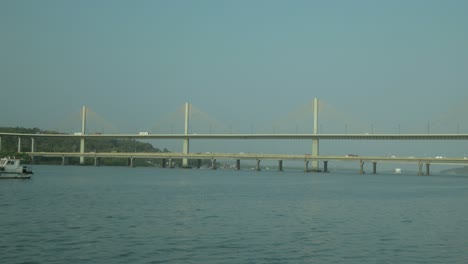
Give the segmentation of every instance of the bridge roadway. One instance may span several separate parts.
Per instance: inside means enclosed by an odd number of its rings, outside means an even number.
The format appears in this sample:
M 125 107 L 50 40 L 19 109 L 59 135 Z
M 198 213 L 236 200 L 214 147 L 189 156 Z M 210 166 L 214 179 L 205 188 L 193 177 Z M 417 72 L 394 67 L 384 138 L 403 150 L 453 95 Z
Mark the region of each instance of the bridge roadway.
M 88 139 L 96 139 L 100 138 L 105 139 L 111 138 L 134 139 L 199 139 L 220 140 L 231 139 L 246 140 L 283 139 L 296 139 L 311 140 L 315 139 L 324 140 L 468 140 L 468 134 L 150 134 L 146 135 L 134 134 L 87 134 L 83 135 L 69 134 L 35 134 L 13 133 L 8 133 L 0 132 L 0 136 L 11 136 L 26 137 L 41 138 L 46 137 Z
M 27 152 L 27 154 L 33 157 L 41 156 L 44 157 L 62 157 L 63 161 L 69 157 L 86 157 L 95 159 L 95 166 L 99 163 L 96 161 L 100 158 L 127 158 L 131 160 L 131 166 L 133 166 L 133 159 L 140 158 L 152 158 L 172 160 L 175 159 L 185 159 L 183 158 L 198 160 L 207 159 L 211 159 L 213 168 L 215 168 L 216 159 L 229 159 L 236 160 L 236 167 L 240 170 L 240 160 L 257 160 L 257 170 L 260 170 L 260 160 L 279 160 L 279 170 L 282 170 L 282 160 L 301 160 L 305 162 L 305 170 L 308 171 L 308 162 L 315 160 L 324 162 L 324 171 L 327 172 L 328 161 L 358 161 L 360 164 L 360 174 L 364 173 L 364 162 L 372 162 L 373 166 L 373 173 L 375 174 L 377 170 L 376 168 L 377 162 L 396 163 L 416 163 L 419 167 L 418 175 L 423 175 L 422 170 L 422 165 L 426 163 L 426 175 L 429 175 L 429 168 L 430 164 L 461 165 L 468 165 L 468 159 L 464 157 L 462 158 L 453 158 L 413 157 L 395 157 L 373 156 L 313 156 L 309 154 L 296 155 L 288 154 L 270 154 L 248 153 L 196 153 L 164 152 L 151 153 L 131 152 L 89 152 L 85 153 L 75 152 Z
M 28 153 L 32 156 L 61 157 L 80 157 L 80 163 L 84 163 L 83 157 L 94 157 L 96 163 L 98 158 L 113 157 L 128 157 L 132 163 L 134 158 L 188 159 L 237 159 L 235 167 L 240 168 L 240 159 L 253 159 L 257 160 L 257 169 L 259 169 L 260 160 L 270 159 L 271 160 L 279 160 L 279 167 L 282 168 L 282 160 L 304 160 L 305 164 L 305 170 L 308 170 L 308 166 L 309 160 L 316 164 L 318 160 L 324 162 L 324 169 L 326 172 L 328 160 L 360 160 L 361 173 L 363 173 L 363 163 L 369 161 L 373 163 L 373 172 L 376 172 L 376 162 L 416 162 L 420 165 L 418 174 L 422 174 L 422 164 L 426 162 L 426 170 L 428 175 L 430 163 L 449 164 L 468 164 L 468 160 L 461 158 L 437 158 L 381 157 L 363 156 L 357 157 L 309 155 L 257 154 L 213 153 L 98 153 L 84 153 L 84 140 L 93 138 L 98 139 L 120 138 L 125 139 L 179 139 L 188 140 L 193 139 L 216 140 L 234 139 L 241 140 L 265 140 L 269 139 L 278 140 L 290 139 L 301 140 L 407 140 L 468 140 L 468 134 L 353 134 L 83 134 L 36 134 L 8 133 L 0 132 L 0 136 L 18 136 L 18 152 L 20 152 L 20 137 L 42 138 L 46 137 L 53 138 L 74 138 L 82 140 L 82 147 L 80 152 L 70 153 L 66 153 L 34 152 L 34 146 L 31 147 L 32 151 Z M 313 163 L 313 167 L 318 169 L 318 165 Z
M 398 157 L 376 156 L 313 156 L 309 154 L 277 154 L 243 153 L 214 153 L 210 152 L 200 153 L 191 153 L 185 154 L 181 152 L 87 152 L 83 153 L 77 152 L 27 152 L 25 153 L 32 156 L 53 157 L 79 157 L 116 158 L 150 158 L 181 159 L 185 158 L 192 159 L 229 159 L 252 160 L 322 160 L 329 161 L 333 160 L 338 161 L 365 161 L 370 162 L 375 161 L 401 163 L 404 162 L 423 162 L 443 164 L 468 164 L 468 159 L 464 158 L 454 158 L 412 157 Z

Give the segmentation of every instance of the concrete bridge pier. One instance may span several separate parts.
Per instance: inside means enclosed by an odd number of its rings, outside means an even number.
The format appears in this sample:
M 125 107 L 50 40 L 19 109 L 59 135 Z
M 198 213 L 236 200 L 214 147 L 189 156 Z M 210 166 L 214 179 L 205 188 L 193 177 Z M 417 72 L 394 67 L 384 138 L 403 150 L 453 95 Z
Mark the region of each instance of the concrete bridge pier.
M 68 164 L 68 158 L 64 156 L 62 156 L 62 161 L 61 165 L 64 166 Z
M 82 111 L 82 126 L 81 135 L 83 135 L 84 136 L 86 132 L 86 115 L 87 113 L 86 106 L 83 106 Z M 80 142 L 80 153 L 82 153 L 82 155 L 85 151 L 85 138 L 83 137 L 81 137 Z M 80 156 L 80 165 L 86 164 L 85 163 L 85 161 L 84 156 Z
M 305 169 L 305 172 L 309 172 L 309 167 L 308 169 L 309 161 L 310 160 L 306 160 L 304 161 L 305 165 L 304 163 L 305 167 L 304 171 Z
M 32 153 L 35 152 L 35 138 L 31 138 L 31 151 Z
M 172 158 L 169 158 L 168 163 L 169 168 L 174 168 L 174 166 Z
M 377 162 L 374 161 L 372 162 L 373 166 L 373 174 L 376 174 L 377 172 Z
M 429 176 L 430 174 L 430 163 L 427 162 L 426 165 L 426 175 Z
M 184 134 L 187 135 L 188 135 L 189 129 L 189 114 L 190 104 L 187 102 L 185 105 L 185 125 Z M 189 152 L 189 139 L 187 138 L 186 137 L 183 141 L 183 152 L 184 154 L 188 154 Z M 182 161 L 182 167 L 185 168 L 189 168 L 189 162 L 187 158 L 183 158 Z
M 216 160 L 217 159 L 212 158 L 211 162 L 212 161 L 211 169 L 216 170 L 217 169 Z
M 421 176 L 423 175 L 422 170 L 423 163 L 420 161 L 418 163 L 418 174 L 416 175 Z
M 260 171 L 261 169 L 260 164 L 261 160 L 259 159 L 257 159 L 256 162 L 256 171 Z
M 99 166 L 100 164 L 100 158 L 96 157 L 94 157 L 94 166 Z
M 31 138 L 31 153 L 33 154 L 35 151 L 35 139 L 33 138 Z M 35 162 L 35 156 L 33 155 L 31 155 L 31 163 L 34 164 Z
M 319 102 L 317 98 L 314 98 L 313 102 L 314 120 L 313 134 L 317 135 L 319 126 L 318 124 L 318 120 Z M 312 140 L 312 156 L 317 157 L 319 156 L 319 140 L 320 139 L 316 138 Z M 312 170 L 316 172 L 320 172 L 319 164 L 319 160 L 312 160 Z M 307 170 L 308 172 L 308 167 Z
M 184 159 L 182 159 L 182 168 L 186 169 L 190 169 L 193 167 L 191 166 L 190 165 L 190 160 L 186 158 Z
M 20 153 L 21 153 L 21 137 L 18 137 L 18 141 L 17 152 Z
M 364 161 L 362 160 L 360 160 L 360 174 L 365 174 L 364 167 Z
M 328 161 L 323 161 L 324 169 L 325 174 L 327 171 L 328 173 Z
M 128 158 L 128 166 L 131 167 L 135 167 L 134 164 L 134 159 L 135 158 L 132 157 Z
M 82 153 L 83 155 L 85 148 L 85 140 L 86 139 L 82 138 L 80 140 L 80 153 Z M 80 163 L 78 164 L 83 165 L 85 162 L 84 156 L 80 156 Z
M 280 160 L 278 162 L 278 169 L 279 171 L 283 171 L 283 162 L 284 161 Z
M 236 161 L 236 165 L 235 166 L 236 170 L 240 170 L 240 159 L 237 159 Z

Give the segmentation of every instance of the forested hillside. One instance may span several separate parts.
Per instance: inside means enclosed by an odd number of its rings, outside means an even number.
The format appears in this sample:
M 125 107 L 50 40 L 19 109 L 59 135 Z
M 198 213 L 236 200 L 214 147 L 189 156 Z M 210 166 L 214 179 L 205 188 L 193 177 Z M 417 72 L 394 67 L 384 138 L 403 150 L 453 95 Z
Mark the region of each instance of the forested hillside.
M 161 150 L 148 143 L 138 141 L 129 139 L 86 139 L 85 152 L 170 152 L 166 149 Z M 79 152 L 80 148 L 80 139 L 76 138 L 49 138 L 35 137 L 35 152 Z M 30 137 L 21 137 L 21 153 L 18 153 L 18 138 L 15 136 L 1 136 L 1 143 L 0 156 L 19 156 L 26 162 L 30 161 L 29 156 L 22 152 L 30 152 L 32 143 Z M 42 130 L 38 128 L 6 127 L 0 127 L 0 132 L 13 133 L 44 134 L 65 134 L 57 131 Z M 101 165 L 126 165 L 128 161 L 121 159 L 101 159 Z M 37 157 L 35 161 L 38 163 L 59 163 L 62 159 Z M 145 160 L 141 159 L 137 161 L 137 165 L 147 165 L 157 164 L 157 160 Z M 74 164 L 78 162 L 77 159 L 70 159 L 69 163 Z M 92 163 L 91 159 L 85 163 Z

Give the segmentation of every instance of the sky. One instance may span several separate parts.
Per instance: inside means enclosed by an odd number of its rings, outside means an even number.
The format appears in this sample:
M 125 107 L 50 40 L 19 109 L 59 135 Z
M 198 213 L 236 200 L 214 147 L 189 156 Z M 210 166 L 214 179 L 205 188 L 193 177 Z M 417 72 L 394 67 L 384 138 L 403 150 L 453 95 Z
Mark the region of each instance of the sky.
M 183 118 L 172 115 L 187 101 L 232 131 L 248 133 L 267 127 L 274 133 L 276 121 L 309 104 L 315 97 L 338 113 L 354 118 L 334 118 L 324 115 L 320 120 L 325 133 L 363 132 L 397 133 L 397 128 L 405 132 L 456 132 L 468 133 L 468 121 L 463 120 L 468 111 L 468 1 L 412 0 L 373 1 L 369 0 L 342 1 L 212 0 L 189 1 L 175 0 L 134 1 L 0 0 L 0 88 L 2 95 L 0 126 L 38 127 L 42 129 L 66 129 L 61 124 L 73 122 L 79 130 L 79 112 L 83 104 L 122 133 L 144 131 L 159 125 L 169 130 L 168 117 L 183 125 Z M 306 118 L 288 126 L 297 132 L 309 132 Z M 352 120 L 359 120 L 359 127 Z

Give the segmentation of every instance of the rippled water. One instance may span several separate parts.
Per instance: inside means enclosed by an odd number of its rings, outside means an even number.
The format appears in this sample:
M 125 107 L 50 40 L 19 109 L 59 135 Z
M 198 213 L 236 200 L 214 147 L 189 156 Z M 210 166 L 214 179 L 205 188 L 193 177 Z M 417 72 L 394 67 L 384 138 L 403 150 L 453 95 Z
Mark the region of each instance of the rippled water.
M 193 170 L 145 168 L 34 166 L 36 173 L 32 180 L 0 180 L 0 263 L 468 263 L 468 177 L 440 176 L 419 177 L 411 175 L 397 175 L 315 174 L 299 172 Z

